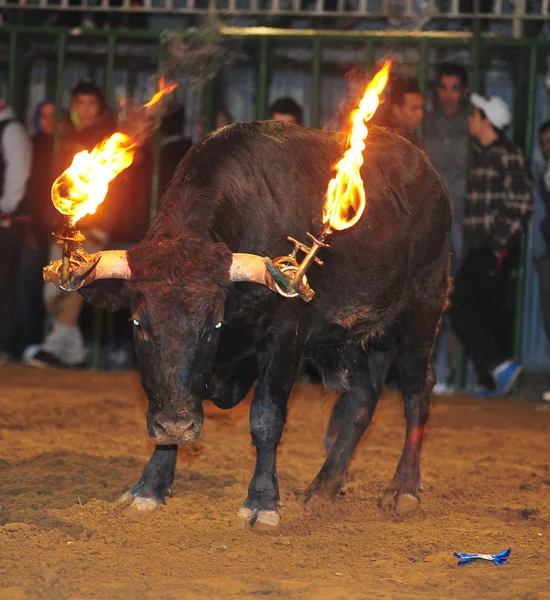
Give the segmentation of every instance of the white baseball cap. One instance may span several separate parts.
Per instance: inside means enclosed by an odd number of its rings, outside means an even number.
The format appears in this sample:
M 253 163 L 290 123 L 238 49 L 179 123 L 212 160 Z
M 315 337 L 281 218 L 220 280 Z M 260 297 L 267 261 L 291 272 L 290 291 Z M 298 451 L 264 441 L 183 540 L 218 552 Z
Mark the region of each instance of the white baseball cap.
M 502 129 L 508 126 L 512 122 L 512 117 L 510 109 L 506 102 L 497 96 L 492 96 L 488 99 L 478 94 L 474 93 L 470 97 L 470 101 L 472 105 L 484 111 L 487 118 L 492 125 L 498 129 Z

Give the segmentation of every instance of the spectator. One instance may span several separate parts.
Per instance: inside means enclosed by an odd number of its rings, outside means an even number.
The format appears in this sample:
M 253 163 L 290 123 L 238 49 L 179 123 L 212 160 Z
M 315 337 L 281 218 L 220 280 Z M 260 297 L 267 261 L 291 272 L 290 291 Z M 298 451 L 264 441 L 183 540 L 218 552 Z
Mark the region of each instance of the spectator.
M 408 78 L 406 79 L 398 79 L 392 84 L 389 96 L 389 102 L 386 120 L 382 125 L 404 137 L 414 144 L 420 146 L 417 133 L 418 128 L 422 122 L 424 114 L 424 96 L 416 80 Z
M 23 201 L 31 167 L 32 153 L 30 141 L 22 124 L 18 122 L 12 109 L 0 97 L 0 364 L 8 362 L 12 351 L 13 331 L 15 320 L 15 301 L 18 269 L 24 238 Z
M 159 178 L 159 198 L 162 198 L 167 189 L 172 178 L 176 171 L 177 167 L 192 144 L 191 140 L 183 136 L 185 120 L 185 110 L 183 106 L 179 106 L 174 110 L 165 115 L 162 121 L 161 128 L 162 139 L 161 142 L 161 160 Z
M 540 178 L 539 186 L 540 192 L 545 208 L 545 217 L 542 222 L 540 228 L 542 234 L 546 245 L 546 251 L 544 255 L 536 260 L 540 280 L 541 298 L 545 328 L 548 337 L 550 340 L 550 119 L 539 126 L 539 141 L 541 149 L 545 162 L 544 168 Z M 546 390 L 542 396 L 543 400 L 550 402 L 550 390 Z
M 501 98 L 494 96 L 488 99 L 474 93 L 471 97 L 473 112 L 469 119 L 470 134 L 475 142 L 471 169 L 467 185 L 467 193 L 463 221 L 464 237 L 468 252 L 456 279 L 452 299 L 451 316 L 453 327 L 475 365 L 480 383 L 485 389 L 479 390 L 483 397 L 508 393 L 521 371 L 521 366 L 511 359 L 512 351 L 513 312 L 507 306 L 510 269 L 517 264 L 520 236 L 532 211 L 533 204 L 531 179 L 520 149 L 505 137 L 503 129 L 511 123 L 511 114 L 508 106 Z
M 78 321 L 85 299 L 78 293 L 70 293 L 62 292 L 52 284 L 48 284 L 44 287 L 47 312 L 53 320 L 52 328 L 38 352 L 26 360 L 28 364 L 40 367 L 56 366 L 61 367 L 78 367 L 85 365 L 86 353 L 83 337 L 78 325 Z M 61 139 L 60 156 L 54 167 L 54 178 L 61 173 L 70 165 L 75 154 L 83 150 L 90 150 L 96 145 L 115 131 L 116 125 L 115 119 L 106 108 L 102 92 L 95 83 L 87 80 L 79 82 L 71 91 L 70 116 L 72 126 Z M 91 253 L 105 248 L 116 225 L 116 221 L 111 215 L 118 209 L 115 195 L 119 182 L 115 185 L 110 185 L 107 197 L 94 214 L 82 218 L 77 224 L 86 238 L 85 249 Z M 50 250 L 50 260 L 60 258 L 61 254 L 60 246 L 56 244 Z
M 36 345 L 40 344 L 43 338 L 45 313 L 43 301 L 43 283 L 42 268 L 47 264 L 51 234 L 54 228 L 55 210 L 51 200 L 51 186 L 54 180 L 53 173 L 54 139 L 55 105 L 52 101 L 46 100 L 38 105 L 33 118 L 34 134 L 32 140 L 32 166 L 27 188 L 25 203 L 26 213 L 30 221 L 25 240 L 18 277 L 17 296 L 16 340 L 15 353 L 19 357 L 26 348 L 36 351 Z
M 283 97 L 276 100 L 269 108 L 268 115 L 270 120 L 274 120 L 285 121 L 296 125 L 303 126 L 303 110 L 299 104 L 290 97 Z
M 445 63 L 437 68 L 435 89 L 436 94 L 434 111 L 426 115 L 424 125 L 423 146 L 436 171 L 440 174 L 448 187 L 453 208 L 453 222 L 451 235 L 452 245 L 451 272 L 454 277 L 457 273 L 462 259 L 463 250 L 462 233 L 462 221 L 465 201 L 468 164 L 469 135 L 467 102 L 468 80 L 467 70 L 460 64 Z M 434 394 L 446 394 L 453 393 L 450 349 L 452 336 L 450 318 L 446 313 L 442 321 L 436 345 L 434 365 L 438 382 L 434 388 Z M 467 383 L 471 383 L 474 377 L 471 363 L 469 363 Z

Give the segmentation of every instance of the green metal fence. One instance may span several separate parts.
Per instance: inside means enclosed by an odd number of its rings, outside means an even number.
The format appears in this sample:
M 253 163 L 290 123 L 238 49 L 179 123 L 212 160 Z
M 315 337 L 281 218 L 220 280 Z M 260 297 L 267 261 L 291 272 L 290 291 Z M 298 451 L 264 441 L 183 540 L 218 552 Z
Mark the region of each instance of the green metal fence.
M 452 33 L 422 32 L 350 32 L 295 30 L 277 30 L 262 28 L 222 28 L 223 36 L 252 48 L 255 70 L 254 116 L 259 120 L 266 116 L 273 47 L 279 44 L 302 44 L 311 49 L 311 126 L 319 127 L 322 101 L 321 87 L 324 69 L 323 50 L 341 45 L 364 49 L 364 65 L 368 70 L 385 54 L 398 52 L 403 47 L 416 49 L 416 71 L 423 89 L 427 89 L 431 69 L 445 51 L 459 49 L 467 53 L 471 69 L 471 90 L 483 92 L 483 72 L 489 65 L 492 56 L 502 54 L 505 67 L 512 72 L 514 80 L 514 139 L 524 150 L 529 160 L 533 144 L 533 119 L 535 106 L 537 78 L 543 64 L 542 55 L 550 51 L 550 40 L 505 38 L 484 36 L 479 31 Z M 107 100 L 112 104 L 115 66 L 126 59 L 119 46 L 146 47 L 144 62 L 160 70 L 168 57 L 167 48 L 162 42 L 160 32 L 149 31 L 85 30 L 76 34 L 65 29 L 18 26 L 0 27 L 0 58 L 3 62 L 7 101 L 21 114 L 24 109 L 26 78 L 33 59 L 47 60 L 51 66 L 48 85 L 55 93 L 57 115 L 61 113 L 67 65 L 77 55 L 81 61 L 91 60 L 97 70 L 102 63 Z M 217 108 L 221 101 L 220 80 L 215 78 L 205 87 L 204 104 L 206 131 L 214 127 Z M 524 289 L 524 254 L 517 276 L 515 350 L 517 359 L 521 354 L 521 335 Z M 159 146 L 157 137 L 152 194 L 151 217 L 155 214 L 158 204 L 157 188 L 158 182 Z M 89 44 L 90 56 L 83 56 L 82 45 Z M 44 43 L 48 50 L 40 53 L 40 43 Z M 98 365 L 97 339 L 94 366 Z

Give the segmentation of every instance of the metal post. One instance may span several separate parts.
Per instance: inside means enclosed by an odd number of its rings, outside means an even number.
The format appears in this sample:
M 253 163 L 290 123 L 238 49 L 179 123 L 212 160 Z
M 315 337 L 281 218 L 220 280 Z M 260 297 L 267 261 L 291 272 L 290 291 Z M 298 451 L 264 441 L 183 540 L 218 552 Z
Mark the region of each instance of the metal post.
M 368 71 L 373 69 L 375 64 L 376 58 L 376 51 L 375 40 L 371 38 L 372 39 L 368 39 L 365 49 L 365 65 Z
M 427 39 L 422 39 L 420 45 L 420 53 L 419 60 L 418 77 L 419 85 L 424 95 L 426 95 L 427 87 L 428 70 L 429 48 Z M 422 140 L 424 130 L 423 123 L 419 126 L 420 134 Z
M 204 87 L 203 97 L 204 117 L 204 134 L 213 131 L 216 127 L 217 114 L 216 97 L 216 77 L 208 81 Z
M 310 126 L 313 128 L 318 129 L 320 125 L 320 114 L 321 92 L 321 73 L 322 55 L 321 38 L 315 37 L 313 44 L 313 56 L 311 98 L 311 121 Z
M 515 307 L 514 340 L 514 359 L 521 364 L 522 358 L 522 344 L 523 338 L 522 333 L 524 300 L 525 296 L 525 280 L 527 253 L 527 239 L 529 235 L 529 231 L 521 236 L 520 252 L 517 273 Z M 527 109 L 525 113 L 525 121 L 523 145 L 525 157 L 527 162 L 531 160 L 533 142 L 535 109 L 537 90 L 538 51 L 536 45 L 531 45 L 530 50 L 528 76 Z M 519 394 L 519 381 L 516 381 L 512 390 L 515 395 Z M 524 87 L 524 77 L 519 77 L 519 89 Z M 521 112 L 523 112 L 525 104 L 521 102 Z
M 60 133 L 59 124 L 61 119 L 64 87 L 64 75 L 67 39 L 67 34 L 61 34 L 57 39 L 56 74 L 55 108 L 54 148 L 56 152 L 59 151 L 60 139 Z
M 268 97 L 269 77 L 268 39 L 263 37 L 260 41 L 260 46 L 258 70 L 256 90 L 255 120 L 262 120 L 266 118 Z
M 160 123 L 156 123 L 157 129 L 153 138 L 152 159 L 153 162 L 152 167 L 151 196 L 150 213 L 150 222 L 154 219 L 158 211 L 159 199 L 159 191 L 161 148 L 161 140 Z M 167 57 L 168 51 L 168 46 L 164 43 L 160 42 L 158 51 L 157 72 L 160 75 L 163 71 Z
M 106 100 L 109 107 L 113 108 L 114 98 L 114 78 L 115 68 L 116 50 L 117 40 L 116 35 L 111 35 L 108 37 L 107 50 L 106 77 L 105 78 L 105 88 Z
M 18 53 L 18 33 L 15 31 L 11 31 L 9 35 L 8 78 L 7 76 L 7 103 L 15 109 L 16 90 L 16 86 L 18 75 L 17 71 Z
M 474 19 L 474 26 L 473 35 L 471 39 L 471 61 L 473 69 L 471 88 L 473 92 L 481 93 L 483 86 L 481 67 L 482 55 L 482 51 L 481 24 L 479 19 Z M 455 345 L 454 358 L 454 385 L 456 389 L 462 389 L 464 385 L 466 365 L 466 357 L 464 348 L 457 337 Z

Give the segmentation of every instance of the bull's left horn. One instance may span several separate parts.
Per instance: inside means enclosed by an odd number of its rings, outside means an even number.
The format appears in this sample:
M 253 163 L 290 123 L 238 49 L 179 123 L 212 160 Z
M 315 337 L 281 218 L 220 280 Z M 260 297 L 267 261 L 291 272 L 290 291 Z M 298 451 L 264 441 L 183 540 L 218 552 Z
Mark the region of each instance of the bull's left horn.
M 235 282 L 255 282 L 264 285 L 268 284 L 265 259 L 257 255 L 242 253 L 233 253 L 233 258 L 230 270 L 230 281 Z

